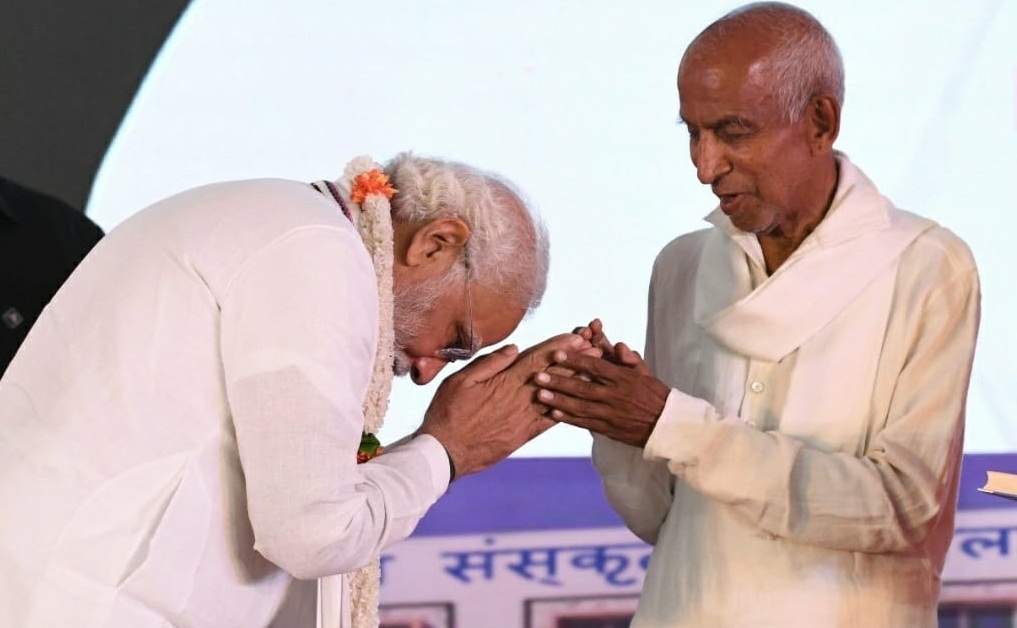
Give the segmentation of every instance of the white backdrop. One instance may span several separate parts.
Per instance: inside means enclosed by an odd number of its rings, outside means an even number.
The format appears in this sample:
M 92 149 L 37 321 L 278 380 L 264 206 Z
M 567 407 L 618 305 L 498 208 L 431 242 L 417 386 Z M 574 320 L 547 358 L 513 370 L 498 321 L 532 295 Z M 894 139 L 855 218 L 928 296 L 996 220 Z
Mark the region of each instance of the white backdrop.
M 269 176 L 308 180 L 337 177 L 348 158 L 369 153 L 381 162 L 403 150 L 458 159 L 504 174 L 518 183 L 542 212 L 553 238 L 551 277 L 543 306 L 509 340 L 525 346 L 600 316 L 611 338 L 642 346 L 647 282 L 654 254 L 675 235 L 701 227 L 715 200 L 697 181 L 688 155 L 686 130 L 676 125 L 675 70 L 683 49 L 700 29 L 740 2 L 715 1 L 514 0 L 509 2 L 295 0 L 289 3 L 247 0 L 193 0 L 150 72 L 100 169 L 86 211 L 107 230 L 135 211 L 176 191 L 212 181 Z M 899 205 L 941 221 L 970 242 L 983 279 L 983 323 L 969 405 L 967 452 L 1017 451 L 1017 368 L 1010 356 L 1017 343 L 1017 293 L 1008 282 L 1013 266 L 1006 247 L 1017 223 L 1011 188 L 1017 169 L 1017 4 L 1003 0 L 940 1 L 804 0 L 799 3 L 825 23 L 839 42 L 847 68 L 847 95 L 838 145 Z M 435 388 L 397 382 L 383 440 L 393 440 L 416 427 Z M 524 448 L 519 455 L 588 455 L 590 439 L 584 432 L 560 425 Z

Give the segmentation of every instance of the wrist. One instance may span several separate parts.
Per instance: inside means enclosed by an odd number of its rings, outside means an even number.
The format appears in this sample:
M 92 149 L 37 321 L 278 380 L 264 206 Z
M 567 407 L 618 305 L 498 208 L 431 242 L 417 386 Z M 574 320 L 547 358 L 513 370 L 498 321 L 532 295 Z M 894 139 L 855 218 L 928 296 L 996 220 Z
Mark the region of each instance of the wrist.
M 457 471 L 454 459 L 452 453 L 446 445 L 443 439 L 429 430 L 422 428 L 417 430 L 414 436 L 419 436 L 425 434 L 431 437 L 440 445 L 446 456 L 448 462 L 449 476 L 449 483 L 456 479 L 457 475 Z

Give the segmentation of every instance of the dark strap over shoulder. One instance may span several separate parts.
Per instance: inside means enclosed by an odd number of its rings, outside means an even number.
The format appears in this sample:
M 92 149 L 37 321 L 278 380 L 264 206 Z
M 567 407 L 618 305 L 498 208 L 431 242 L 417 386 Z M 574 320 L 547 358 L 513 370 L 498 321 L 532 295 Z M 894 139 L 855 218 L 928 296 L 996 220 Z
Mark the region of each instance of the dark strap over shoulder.
M 325 194 L 327 189 L 328 194 L 338 203 L 341 208 L 343 213 L 348 219 L 352 221 L 352 215 L 346 203 L 338 189 L 331 181 L 324 180 L 311 183 L 314 188 L 323 194 Z

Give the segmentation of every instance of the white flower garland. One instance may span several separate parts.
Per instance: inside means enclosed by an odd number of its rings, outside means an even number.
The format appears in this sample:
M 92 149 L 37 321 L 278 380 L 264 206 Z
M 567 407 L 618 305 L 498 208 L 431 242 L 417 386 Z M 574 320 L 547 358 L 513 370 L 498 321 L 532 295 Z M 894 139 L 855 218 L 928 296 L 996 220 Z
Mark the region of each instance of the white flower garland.
M 393 377 L 393 346 L 394 342 L 393 319 L 393 231 L 390 201 L 382 192 L 368 192 L 357 213 L 355 201 L 351 210 L 354 220 L 362 239 L 372 258 L 376 277 L 379 304 L 378 321 L 379 330 L 377 350 L 369 389 L 363 407 L 365 418 L 364 432 L 377 433 L 382 426 L 387 409 Z M 356 190 L 358 176 L 374 171 L 381 172 L 382 168 L 367 156 L 360 156 L 352 160 L 346 167 L 340 182 L 342 187 L 350 191 Z
M 351 217 L 372 259 L 376 277 L 378 297 L 378 341 L 371 379 L 363 407 L 365 432 L 375 434 L 382 426 L 388 405 L 393 377 L 393 231 L 390 202 L 386 193 L 369 185 L 371 175 L 378 177 L 382 171 L 382 167 L 366 155 L 351 160 L 338 184 L 353 198 L 358 196 L 356 192 L 365 193 L 362 203 L 350 202 Z M 378 611 L 381 573 L 379 558 L 369 564 L 345 576 L 334 576 L 324 579 L 318 596 L 342 595 L 340 578 L 345 578 L 350 592 L 352 623 L 355 628 L 377 628 L 379 621 Z M 339 627 L 341 618 L 332 616 L 331 610 L 340 606 L 319 598 L 319 625 L 323 628 Z

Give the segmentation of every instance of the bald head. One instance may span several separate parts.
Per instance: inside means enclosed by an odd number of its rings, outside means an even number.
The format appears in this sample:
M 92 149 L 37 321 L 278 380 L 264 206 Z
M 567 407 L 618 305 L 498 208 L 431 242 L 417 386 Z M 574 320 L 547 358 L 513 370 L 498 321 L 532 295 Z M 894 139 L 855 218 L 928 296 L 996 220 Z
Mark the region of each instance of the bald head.
M 746 80 L 763 87 L 785 119 L 789 122 L 799 120 L 813 96 L 824 95 L 833 98 L 839 106 L 844 100 L 844 73 L 842 60 L 835 42 L 823 26 L 808 12 L 788 4 L 776 2 L 759 2 L 740 7 L 722 17 L 702 31 L 692 42 L 683 56 L 679 70 L 679 86 L 683 73 L 692 68 L 700 69 L 721 61 L 741 61 Z

